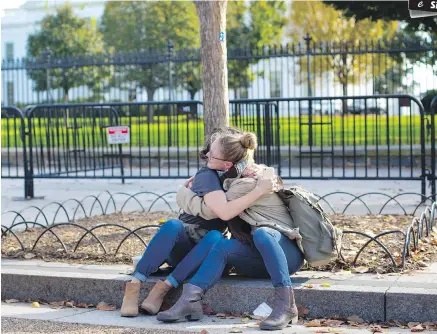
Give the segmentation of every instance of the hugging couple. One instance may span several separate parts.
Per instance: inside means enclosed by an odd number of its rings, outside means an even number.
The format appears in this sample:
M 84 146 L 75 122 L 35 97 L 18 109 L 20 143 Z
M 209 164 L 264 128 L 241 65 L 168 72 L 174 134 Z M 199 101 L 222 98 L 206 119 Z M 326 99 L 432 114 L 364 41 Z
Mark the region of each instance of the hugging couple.
M 202 168 L 180 188 L 177 194 L 177 202 L 183 211 L 178 219 L 171 219 L 165 222 L 150 242 L 136 267 L 131 281 L 127 282 L 121 310 L 121 316 L 132 317 L 138 315 L 140 285 L 165 262 L 175 269 L 164 281 L 158 281 L 140 307 L 145 312 L 153 315 L 157 314 L 157 320 L 164 322 L 172 322 L 180 320 L 199 320 L 203 317 L 202 298 L 203 294 L 218 282 L 224 272 L 232 268 L 237 274 L 255 278 L 270 278 L 275 289 L 275 299 L 272 314 L 259 325 L 262 330 L 276 330 L 284 328 L 291 322 L 297 322 L 298 316 L 290 275 L 298 271 L 304 263 L 304 257 L 291 232 L 292 220 L 287 207 L 276 192 L 280 180 L 277 176 L 264 174 L 265 166 L 254 164 L 253 153 L 257 146 L 257 138 L 253 133 L 245 132 L 233 128 L 225 127 L 214 132 L 201 153 L 201 158 L 207 162 Z M 170 289 L 176 288 L 190 278 L 183 286 L 183 293 L 179 300 L 167 311 L 159 312 L 164 298 Z M 232 234 L 230 240 L 223 235 L 226 229 Z

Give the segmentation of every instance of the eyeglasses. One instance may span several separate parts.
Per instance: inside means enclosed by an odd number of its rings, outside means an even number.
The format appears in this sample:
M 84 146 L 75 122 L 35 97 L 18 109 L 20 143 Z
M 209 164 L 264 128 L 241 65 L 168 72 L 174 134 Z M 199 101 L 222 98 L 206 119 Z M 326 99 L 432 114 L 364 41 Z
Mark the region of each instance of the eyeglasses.
M 206 155 L 207 160 L 208 162 L 212 160 L 213 159 L 221 161 L 227 161 L 227 160 L 214 157 L 211 155 Z

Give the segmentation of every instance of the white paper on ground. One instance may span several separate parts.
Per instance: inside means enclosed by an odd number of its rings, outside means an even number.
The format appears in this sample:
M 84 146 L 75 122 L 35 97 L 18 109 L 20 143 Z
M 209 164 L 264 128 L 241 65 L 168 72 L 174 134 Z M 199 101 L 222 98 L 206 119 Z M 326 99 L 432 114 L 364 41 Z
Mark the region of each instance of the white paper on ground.
M 133 266 L 134 270 L 135 270 L 135 269 L 137 265 L 137 264 L 141 258 L 143 256 L 140 255 L 132 257 Z
M 263 317 L 267 317 L 271 314 L 272 310 L 264 301 L 263 303 L 258 306 L 253 312 L 253 315 Z

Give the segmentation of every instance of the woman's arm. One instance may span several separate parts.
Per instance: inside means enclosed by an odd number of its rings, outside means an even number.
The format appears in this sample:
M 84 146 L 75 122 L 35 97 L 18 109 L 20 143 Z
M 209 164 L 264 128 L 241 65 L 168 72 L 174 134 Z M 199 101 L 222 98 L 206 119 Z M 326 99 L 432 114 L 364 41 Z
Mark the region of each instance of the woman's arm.
M 239 198 L 232 201 L 228 201 L 224 192 L 225 191 L 216 191 L 208 193 L 204 197 L 205 202 L 209 209 L 217 215 L 221 219 L 227 221 L 237 216 L 246 209 L 250 207 L 262 195 L 270 193 L 274 191 L 276 178 L 277 177 L 269 179 L 262 179 L 258 180 L 257 186 L 247 194 Z

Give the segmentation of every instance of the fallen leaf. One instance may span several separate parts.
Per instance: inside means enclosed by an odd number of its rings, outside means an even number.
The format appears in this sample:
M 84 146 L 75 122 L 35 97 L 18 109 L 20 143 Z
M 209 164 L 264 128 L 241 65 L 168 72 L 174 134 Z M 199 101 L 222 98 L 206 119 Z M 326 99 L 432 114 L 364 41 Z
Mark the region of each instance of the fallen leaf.
M 353 315 L 355 316 L 351 316 L 347 318 L 348 321 L 352 323 L 355 323 L 360 324 L 364 322 L 363 319 L 360 318 L 360 317 Z
M 309 312 L 309 309 L 305 308 L 306 307 L 299 306 L 298 308 L 298 312 L 299 316 L 304 317 L 302 316 L 306 316 Z
M 344 322 L 345 321 L 330 319 L 329 319 L 325 321 L 325 324 L 330 327 L 337 327 L 341 326 Z
M 234 328 L 230 328 L 232 329 L 228 332 L 231 333 L 242 333 L 244 332 L 240 329 L 235 327 Z
M 216 312 L 211 308 L 209 304 L 205 303 L 201 306 L 203 306 L 203 313 L 207 315 L 214 315 Z
M 313 288 L 313 285 L 311 284 L 304 284 L 303 286 L 306 288 Z
M 425 330 L 422 326 L 423 325 L 418 324 L 420 325 L 414 326 L 416 327 L 411 328 L 411 332 L 421 332 Z
M 199 333 L 202 334 L 209 334 L 210 332 L 208 330 L 204 329 Z
M 5 303 L 16 303 L 21 302 L 17 299 L 7 299 L 6 298 Z
M 30 305 L 35 308 L 40 308 L 40 304 L 38 302 L 34 302 Z
M 365 273 L 369 271 L 369 268 L 364 266 L 358 266 L 360 267 L 352 268 L 351 270 L 352 272 L 357 273 Z
M 316 319 L 314 320 L 312 320 L 308 322 L 305 326 L 308 327 L 321 327 L 322 325 L 320 320 Z
M 75 306 L 78 308 L 89 308 L 94 306 L 95 305 L 84 303 L 79 303 Z
M 255 315 L 250 315 L 249 317 L 254 320 L 264 320 L 266 317 Z
M 65 306 L 65 305 L 64 301 L 59 301 L 57 302 L 53 302 L 49 303 L 50 307 L 53 308 L 61 308 Z
M 247 317 L 243 318 L 242 317 L 241 321 L 244 322 L 244 323 L 249 321 L 250 319 Z
M 101 303 L 98 303 L 96 307 L 98 310 L 105 311 L 114 311 L 116 309 L 114 305 L 108 305 L 108 304 L 104 302 L 99 302 Z
M 326 282 L 324 282 L 320 285 L 323 287 L 328 288 L 332 286 L 328 283 Z
M 222 313 L 217 313 L 215 316 L 219 318 L 226 318 L 226 314 Z
M 36 257 L 36 255 L 32 253 L 28 253 L 23 257 L 26 259 L 31 259 L 35 257 Z
M 66 302 L 65 305 L 67 307 L 73 308 L 74 306 L 74 302 Z
M 381 326 L 377 325 L 374 325 L 370 327 L 370 330 L 374 333 L 381 333 L 383 332 L 383 328 L 382 330 Z
M 410 322 L 406 325 L 409 326 L 407 327 L 411 329 L 421 324 L 418 322 Z

